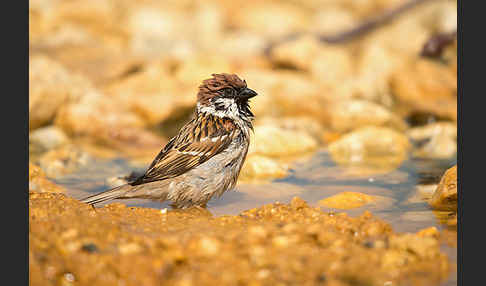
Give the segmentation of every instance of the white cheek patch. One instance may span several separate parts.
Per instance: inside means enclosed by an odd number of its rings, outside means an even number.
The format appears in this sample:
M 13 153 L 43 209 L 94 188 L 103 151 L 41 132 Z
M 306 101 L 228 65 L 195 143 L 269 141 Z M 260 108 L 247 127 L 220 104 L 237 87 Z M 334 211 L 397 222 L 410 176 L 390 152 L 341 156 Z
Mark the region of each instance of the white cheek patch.
M 207 112 L 211 114 L 222 118 L 224 117 L 228 117 L 236 120 L 239 119 L 239 112 L 238 107 L 234 100 L 235 99 L 225 98 L 220 98 L 215 101 L 215 105 L 223 106 L 223 108 L 218 110 L 217 111 L 213 105 L 209 106 L 202 106 L 198 103 L 197 107 L 199 112 Z

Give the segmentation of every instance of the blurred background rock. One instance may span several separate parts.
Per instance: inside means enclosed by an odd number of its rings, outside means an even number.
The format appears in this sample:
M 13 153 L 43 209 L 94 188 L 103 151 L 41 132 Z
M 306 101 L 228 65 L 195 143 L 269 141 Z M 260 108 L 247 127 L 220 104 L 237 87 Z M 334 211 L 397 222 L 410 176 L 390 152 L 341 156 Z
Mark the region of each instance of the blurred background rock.
M 207 1 L 45 0 L 31 0 L 29 10 L 29 112 L 31 161 L 39 165 L 48 175 L 65 174 L 60 168 L 48 167 L 50 162 L 75 160 L 66 169 L 82 164 L 89 156 L 77 153 L 91 150 L 79 146 L 104 146 L 96 155 L 136 158 L 148 164 L 167 141 L 190 117 L 195 104 L 198 85 L 213 73 L 236 73 L 260 94 L 250 103 L 256 116 L 255 136 L 243 172 L 247 178 L 262 176 L 272 178 L 285 176 L 289 156 L 298 156 L 329 145 L 334 160 L 341 165 L 370 164 L 396 167 L 409 156 L 428 158 L 442 158 L 454 155 L 456 151 L 457 101 L 457 44 L 454 37 L 433 57 L 425 57 L 422 51 L 427 42 L 437 35 L 454 32 L 457 28 L 457 2 L 445 0 L 426 1 L 389 22 L 343 43 L 332 44 L 320 41 L 318 36 L 339 34 L 407 2 L 403 0 Z M 391 160 L 372 160 L 378 145 Z M 277 140 L 264 140 L 269 133 Z

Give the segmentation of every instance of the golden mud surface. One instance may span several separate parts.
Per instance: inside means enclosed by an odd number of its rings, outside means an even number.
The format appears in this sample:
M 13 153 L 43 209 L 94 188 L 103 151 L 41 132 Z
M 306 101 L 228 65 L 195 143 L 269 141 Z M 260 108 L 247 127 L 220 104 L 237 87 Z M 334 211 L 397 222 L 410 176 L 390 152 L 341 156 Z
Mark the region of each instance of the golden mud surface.
M 245 211 L 235 216 L 214 217 L 205 209 L 174 210 L 128 207 L 117 203 L 96 209 L 60 194 L 29 192 L 29 263 L 30 285 L 435 285 L 449 275 L 449 263 L 446 255 L 440 252 L 438 237 L 427 232 L 398 234 L 393 232 L 390 225 L 366 212 L 359 217 L 353 218 L 344 213 L 326 213 L 317 208 L 310 208 L 305 201 L 296 197 L 288 204 L 271 204 Z

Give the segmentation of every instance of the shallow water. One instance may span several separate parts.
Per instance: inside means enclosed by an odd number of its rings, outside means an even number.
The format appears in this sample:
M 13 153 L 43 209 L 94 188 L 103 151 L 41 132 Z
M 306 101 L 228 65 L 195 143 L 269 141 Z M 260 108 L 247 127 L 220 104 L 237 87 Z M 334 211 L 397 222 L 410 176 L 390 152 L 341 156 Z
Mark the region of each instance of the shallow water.
M 423 184 L 437 184 L 445 170 L 456 164 L 456 157 L 448 160 L 423 160 L 411 159 L 403 163 L 400 168 L 387 172 L 378 173 L 372 170 L 347 168 L 338 166 L 332 161 L 328 153 L 324 150 L 316 153 L 308 162 L 296 164 L 287 177 L 263 184 L 259 184 L 240 182 L 234 191 L 228 191 L 220 198 L 213 198 L 208 205 L 208 210 L 214 215 L 237 214 L 244 210 L 279 201 L 285 203 L 289 202 L 294 196 L 299 196 L 313 206 L 318 206 L 318 201 L 322 199 L 344 191 L 359 192 L 380 197 L 376 204 L 369 204 L 362 207 L 344 211 L 352 216 L 356 216 L 367 210 L 391 224 L 394 230 L 398 232 L 415 232 L 421 229 L 434 226 L 441 230 L 447 228 L 439 222 L 436 215 L 417 191 L 416 186 Z M 96 159 L 93 163 L 54 181 L 68 188 L 68 195 L 78 199 L 110 188 L 105 182 L 107 178 L 127 175 L 133 171 L 144 172 L 145 166 L 136 165 L 123 159 L 109 160 Z M 146 200 L 133 199 L 120 201 L 129 206 L 135 206 L 157 208 L 168 208 L 168 203 L 151 202 Z M 452 264 L 455 265 L 457 257 L 457 248 L 444 243 L 442 247 L 450 258 Z M 457 275 L 454 267 L 449 278 L 443 285 L 457 285 Z M 343 211 L 321 207 L 327 211 Z

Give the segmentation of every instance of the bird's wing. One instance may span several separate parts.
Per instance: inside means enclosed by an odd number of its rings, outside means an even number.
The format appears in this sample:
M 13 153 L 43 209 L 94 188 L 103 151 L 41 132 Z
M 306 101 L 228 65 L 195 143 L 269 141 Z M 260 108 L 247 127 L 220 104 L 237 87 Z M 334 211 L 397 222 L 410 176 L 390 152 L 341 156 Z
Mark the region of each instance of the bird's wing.
M 230 119 L 212 116 L 195 118 L 183 127 L 178 135 L 170 140 L 169 142 L 154 160 L 144 175 L 130 184 L 135 185 L 176 177 L 203 163 L 212 157 L 226 149 L 239 131 Z

